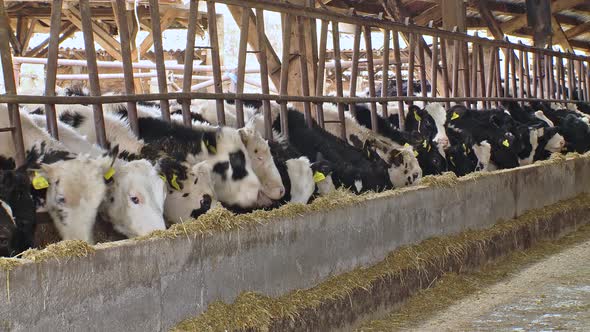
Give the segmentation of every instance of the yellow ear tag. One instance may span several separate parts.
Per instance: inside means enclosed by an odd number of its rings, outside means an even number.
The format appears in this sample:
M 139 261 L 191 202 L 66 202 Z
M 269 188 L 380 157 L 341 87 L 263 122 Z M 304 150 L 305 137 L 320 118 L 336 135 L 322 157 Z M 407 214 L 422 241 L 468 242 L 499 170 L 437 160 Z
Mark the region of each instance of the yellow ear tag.
M 177 181 L 177 175 L 175 174 L 174 173 L 170 182 L 170 184 L 175 190 L 180 191 L 181 189 Z
M 465 152 L 466 151 L 467 153 L 467 148 L 465 144 L 463 142 L 462 146 Z
M 32 186 L 33 184 L 34 189 L 39 190 L 45 189 L 49 187 L 49 183 L 48 183 L 47 179 L 42 176 L 37 173 L 39 172 L 34 172 L 35 175 L 32 181 Z
M 418 158 L 419 153 L 415 150 L 413 151 L 416 158 L 417 156 Z
M 112 178 L 115 173 L 115 169 L 111 167 L 104 175 L 104 179 L 108 181 L 109 180 Z
M 406 147 L 410 147 L 411 146 L 407 143 L 405 143 L 404 146 L 404 147 L 408 148 Z
M 428 144 L 427 140 L 424 140 L 423 143 L 423 148 L 426 148 L 424 149 L 428 148 Z
M 416 113 L 414 113 L 414 118 L 415 116 L 416 121 L 420 122 L 421 121 L 421 117 Z
M 167 180 L 165 176 L 160 174 L 159 176 L 166 184 Z
M 451 118 L 451 120 L 454 120 L 460 117 L 458 113 L 454 112 L 453 111 Z
M 206 147 L 211 153 L 216 154 L 217 152 L 215 147 L 209 144 L 210 143 L 206 140 L 204 140 L 204 143 Z
M 510 145 L 507 139 L 505 139 L 502 143 L 502 145 L 506 147 L 510 147 Z
M 432 146 L 430 145 L 428 145 L 428 152 L 430 152 L 432 148 Z
M 318 183 L 326 179 L 325 175 L 322 173 L 318 171 L 316 171 L 313 176 L 314 182 L 317 183 Z

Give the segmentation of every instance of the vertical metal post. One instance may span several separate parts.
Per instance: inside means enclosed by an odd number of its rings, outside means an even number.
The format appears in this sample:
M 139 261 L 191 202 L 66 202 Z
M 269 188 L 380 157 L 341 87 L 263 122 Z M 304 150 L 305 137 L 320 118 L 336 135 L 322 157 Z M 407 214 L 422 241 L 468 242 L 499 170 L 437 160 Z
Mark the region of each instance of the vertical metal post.
M 310 96 L 309 79 L 307 62 L 306 39 L 308 36 L 305 35 L 305 31 L 304 22 L 305 18 L 301 16 L 297 17 L 297 22 L 299 37 L 298 35 L 299 49 L 299 55 L 301 75 L 302 96 Z M 311 114 L 311 105 L 309 101 L 303 101 L 305 121 L 310 128 L 313 126 L 313 120 Z
M 248 35 L 250 15 L 250 8 L 242 7 L 240 30 L 240 37 L 238 53 L 237 75 L 236 92 L 238 94 L 242 94 L 244 90 L 245 71 L 248 42 Z M 244 120 L 243 101 L 238 97 L 235 101 L 237 128 L 243 128 L 245 124 Z M 263 39 L 259 39 L 259 44 L 263 44 Z
M 421 93 L 422 97 L 427 97 L 427 88 L 426 67 L 425 54 L 424 43 L 422 43 L 423 37 L 422 35 L 415 35 L 415 41 L 417 41 L 418 45 L 418 52 L 420 69 L 420 73 Z M 413 86 L 413 81 L 411 85 Z
M 471 70 L 470 74 L 471 78 L 470 77 L 471 83 L 471 95 L 474 97 L 480 97 L 478 94 L 478 83 L 479 85 L 478 76 L 478 67 L 479 49 L 477 43 L 472 43 L 471 64 L 470 70 Z M 475 109 L 477 106 L 477 101 L 472 103 Z M 475 37 L 478 37 L 477 32 L 476 33 Z
M 353 50 L 352 61 L 351 74 L 349 91 L 349 95 L 352 97 L 356 96 L 357 83 L 359 70 L 360 45 L 360 41 L 362 29 L 361 25 L 356 25 L 354 33 Z M 351 103 L 349 108 L 354 117 L 356 113 L 355 103 Z
M 101 96 L 101 91 L 99 81 L 95 46 L 94 45 L 94 41 L 89 0 L 80 0 L 80 6 L 81 20 L 86 54 L 90 89 L 90 96 Z M 102 148 L 107 148 L 108 144 L 105 131 L 104 122 L 103 109 L 101 103 L 93 104 L 93 110 L 94 120 L 97 142 Z
M 437 36 L 433 36 L 432 49 L 432 58 L 431 70 L 432 68 L 431 77 L 431 88 L 432 94 L 431 92 L 432 97 L 437 97 L 438 69 L 438 38 Z
M 13 68 L 13 64 L 9 41 L 10 27 L 9 19 L 5 10 L 4 0 L 0 0 L 0 58 L 2 65 L 3 75 L 6 93 L 8 95 L 16 95 L 16 86 Z M 15 149 L 15 160 L 17 167 L 23 165 L 25 161 L 25 154 L 24 143 L 20 118 L 19 108 L 17 104 L 8 104 L 9 121 L 12 128 L 11 132 L 13 142 Z
M 443 98 L 449 98 L 449 77 L 448 73 L 447 48 L 447 41 L 441 37 L 440 41 L 441 61 L 441 69 L 443 77 Z M 448 100 L 445 104 L 448 111 L 451 106 Z
M 575 79 L 575 75 L 573 62 L 574 61 L 570 58 L 567 59 L 568 67 L 568 77 L 567 75 L 568 81 L 568 88 L 569 92 L 568 97 L 569 100 L 574 100 L 574 93 L 576 88 Z
M 386 29 L 385 28 L 384 32 L 384 36 L 383 57 L 382 55 L 383 63 L 382 76 L 382 80 L 381 97 L 387 97 L 388 82 L 389 78 L 389 58 L 390 48 L 389 50 L 390 42 L 390 30 Z M 382 113 L 384 117 L 388 116 L 387 102 L 381 102 L 382 109 Z
M 495 89 L 496 89 L 495 93 L 496 97 L 501 97 L 503 92 L 501 76 L 500 49 L 496 47 L 495 48 L 494 47 L 496 54 L 495 61 L 496 59 L 495 71 Z M 497 101 L 495 103 L 496 107 L 500 107 L 500 103 L 501 102 Z
M 496 53 L 495 48 L 491 48 L 490 51 L 490 59 L 488 71 L 487 84 L 486 97 L 492 97 L 494 90 L 495 92 L 494 85 L 495 70 L 497 51 Z M 491 107 L 491 102 L 487 100 L 484 104 L 486 109 L 492 108 Z
M 185 49 L 184 67 L 183 76 L 183 82 L 182 91 L 185 93 L 190 93 L 191 91 L 193 67 L 195 39 L 198 14 L 198 0 L 190 0 L 187 33 L 187 37 Z M 189 98 L 182 101 L 182 113 L 184 126 L 192 127 L 192 120 L 190 107 L 192 102 Z
M 338 22 L 336 21 L 332 21 L 333 48 L 334 48 L 335 73 L 336 87 L 336 93 L 338 97 L 343 97 L 342 72 L 341 62 L 340 45 L 340 36 Z M 340 124 L 341 124 L 340 136 L 345 142 L 347 139 L 346 132 L 346 128 L 344 104 L 338 101 L 337 105 Z M 372 54 L 371 48 L 369 48 L 367 54 L 367 55 Z M 374 95 L 374 83 L 373 81 L 373 97 Z M 372 68 L 372 65 L 369 66 Z
M 411 32 L 408 37 L 408 45 L 409 53 L 408 58 L 409 64 L 407 80 L 408 84 L 407 89 L 407 96 L 414 96 L 414 82 L 415 62 L 416 36 Z M 408 104 L 413 106 L 413 102 L 410 101 Z
M 259 56 L 261 84 L 263 94 L 269 94 L 269 84 L 268 67 L 265 43 L 259 42 Z M 269 100 L 263 100 L 263 108 L 265 132 L 265 139 L 273 141 L 272 122 L 272 115 Z M 258 40 L 262 41 L 266 38 L 265 29 L 264 10 L 257 8 L 256 11 L 256 25 Z
M 163 47 L 159 5 L 158 0 L 149 0 L 151 26 L 154 44 L 154 53 L 155 57 L 158 88 L 159 93 L 168 93 L 166 72 L 165 67 Z M 162 119 L 169 122 L 170 118 L 169 103 L 168 99 L 162 99 L 160 102 L 160 106 Z
M 375 84 L 374 78 L 375 76 L 374 69 L 373 52 L 371 36 L 371 26 L 364 26 L 364 31 L 365 45 L 367 61 L 368 80 L 369 88 L 369 97 L 376 97 Z M 372 130 L 377 132 L 378 119 L 376 103 L 374 102 L 370 102 L 370 109 Z M 338 45 L 334 44 L 335 51 Z
M 503 89 L 504 87 L 504 92 L 503 97 L 506 98 L 510 96 L 510 89 L 509 91 L 510 85 L 510 77 L 509 73 L 510 65 L 510 49 L 506 48 L 505 47 L 504 58 L 504 84 Z
M 483 98 L 487 97 L 486 96 L 486 86 L 485 65 L 485 59 L 484 49 L 481 45 L 477 45 L 478 50 L 479 74 L 480 79 L 479 83 L 480 87 L 480 91 L 479 95 Z M 482 102 L 483 107 L 485 107 L 485 102 Z
M 217 18 L 215 8 L 215 2 L 211 1 L 207 1 L 208 28 L 210 41 L 214 86 L 215 93 L 219 94 L 223 92 L 222 86 L 221 71 L 219 52 L 219 47 L 217 27 Z M 221 125 L 225 125 L 224 101 L 220 99 L 216 99 L 216 107 L 218 122 Z
M 452 70 L 453 70 L 452 76 L 453 80 L 452 84 L 453 90 L 452 96 L 455 97 L 459 97 L 459 92 L 458 94 L 459 86 L 459 76 L 460 54 L 460 41 L 458 40 L 454 40 L 453 43 L 454 43 L 453 54 L 453 66 Z
M 517 97 L 517 90 L 516 73 L 515 58 L 515 54 L 513 50 L 510 50 L 509 54 L 511 73 L 511 88 L 512 92 L 511 95 L 513 97 Z
M 283 41 L 280 77 L 280 85 L 279 92 L 280 96 L 287 96 L 288 92 L 288 87 L 290 59 L 292 16 L 287 13 L 284 17 L 284 25 L 282 28 L 282 43 Z M 288 116 L 287 101 L 282 101 L 280 104 L 280 116 L 281 132 L 285 138 L 289 139 Z
M 51 18 L 49 42 L 48 48 L 46 72 L 45 92 L 45 96 L 55 96 L 58 54 L 59 50 L 59 38 L 61 26 L 61 20 L 62 0 L 54 0 L 51 9 Z M 45 104 L 45 114 L 47 125 L 47 129 L 51 136 L 56 139 L 59 139 L 55 104 Z
M 401 54 L 399 42 L 399 31 L 393 31 L 393 43 L 394 57 L 396 73 L 396 80 L 397 96 L 402 96 L 402 73 Z M 399 127 L 401 131 L 405 130 L 405 119 L 404 102 L 400 100 L 398 103 Z
M 122 57 L 125 88 L 126 95 L 131 95 L 135 94 L 135 88 L 134 83 L 132 62 L 130 42 L 129 26 L 128 24 L 125 6 L 125 0 L 116 0 L 116 10 L 119 15 L 116 15 L 119 26 L 120 45 L 121 47 L 120 52 Z M 128 119 L 132 130 L 139 137 L 139 129 L 138 124 L 136 102 L 127 102 Z
M 327 38 L 329 21 L 323 20 L 321 21 L 320 32 L 319 50 L 318 61 L 318 66 L 316 78 L 316 95 L 319 96 L 323 95 L 326 57 Z M 324 119 L 322 103 L 316 103 L 316 119 L 318 123 L 321 128 L 325 128 L 324 123 Z M 351 79 L 351 91 L 355 86 L 355 82 L 356 78 L 353 64 L 353 76 L 352 76 L 355 80 Z M 358 69 L 358 58 L 357 59 L 357 71 Z M 358 50 L 356 55 L 358 56 Z M 352 92 L 350 96 L 353 96 Z M 360 28 L 357 26 L 359 30 Z M 353 62 L 354 64 L 354 57 Z
M 471 97 L 470 85 L 470 81 L 469 83 L 470 77 L 469 70 L 470 68 L 469 63 L 469 59 L 468 42 L 461 42 L 460 44 L 462 56 L 463 84 L 463 96 L 467 97 Z M 468 107 L 470 107 L 470 102 L 465 101 L 467 102 L 463 103 Z

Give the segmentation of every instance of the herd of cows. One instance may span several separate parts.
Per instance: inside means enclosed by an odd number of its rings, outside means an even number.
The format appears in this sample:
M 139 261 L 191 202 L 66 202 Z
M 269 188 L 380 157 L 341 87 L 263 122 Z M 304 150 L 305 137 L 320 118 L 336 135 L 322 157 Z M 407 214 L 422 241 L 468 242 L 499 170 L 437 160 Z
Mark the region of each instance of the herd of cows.
M 14 161 L 15 152 L 10 132 L 0 133 L 0 256 L 13 256 L 35 245 L 34 236 L 37 212 L 47 211 L 62 239 L 76 239 L 94 243 L 93 228 L 98 216 L 111 223 L 116 231 L 127 237 L 146 235 L 152 231 L 165 229 L 166 225 L 196 218 L 205 213 L 217 202 L 238 213 L 264 208 L 269 209 L 288 203 L 305 203 L 343 186 L 356 193 L 379 191 L 417 184 L 424 175 L 434 175 L 450 171 L 460 176 L 473 172 L 516 167 L 549 158 L 555 152 L 585 152 L 590 150 L 590 104 L 562 105 L 538 102 L 523 106 L 517 103 L 507 103 L 502 109 L 472 110 L 458 104 L 447 110 L 440 104 L 430 103 L 423 108 L 413 105 L 407 109 L 405 131 L 397 129 L 398 115 L 378 116 L 377 131 L 371 130 L 371 114 L 367 104 L 355 104 L 354 112 L 346 111 L 346 143 L 338 138 L 340 131 L 337 106 L 327 103 L 323 105 L 326 128 L 305 126 L 304 114 L 290 107 L 288 112 L 289 141 L 279 133 L 281 120 L 278 104 L 271 104 L 274 141 L 263 140 L 264 120 L 260 102 L 248 101 L 244 110 L 247 126 L 236 130 L 236 112 L 232 100 L 225 101 L 226 126 L 218 127 L 215 101 L 194 100 L 191 105 L 192 128 L 182 126 L 181 106 L 172 104 L 171 122 L 162 121 L 158 102 L 138 103 L 138 135 L 133 134 L 128 120 L 126 104 L 103 104 L 105 127 L 109 148 L 105 150 L 97 146 L 92 106 L 86 105 L 56 105 L 60 141 L 48 135 L 43 105 L 21 105 L 20 111 L 27 163 L 17 168 Z M 0 128 L 11 126 L 6 105 L 0 105 Z M 59 90 L 60 95 L 86 95 L 83 89 L 73 87 Z

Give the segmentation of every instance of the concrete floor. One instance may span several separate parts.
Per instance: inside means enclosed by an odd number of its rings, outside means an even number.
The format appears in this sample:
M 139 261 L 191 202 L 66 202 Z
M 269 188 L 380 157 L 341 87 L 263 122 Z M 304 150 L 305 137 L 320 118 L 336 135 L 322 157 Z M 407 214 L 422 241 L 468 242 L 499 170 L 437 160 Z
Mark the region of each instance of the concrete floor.
M 512 277 L 484 289 L 452 306 L 415 328 L 415 331 L 590 331 L 590 240 L 589 240 L 542 260 L 519 271 Z

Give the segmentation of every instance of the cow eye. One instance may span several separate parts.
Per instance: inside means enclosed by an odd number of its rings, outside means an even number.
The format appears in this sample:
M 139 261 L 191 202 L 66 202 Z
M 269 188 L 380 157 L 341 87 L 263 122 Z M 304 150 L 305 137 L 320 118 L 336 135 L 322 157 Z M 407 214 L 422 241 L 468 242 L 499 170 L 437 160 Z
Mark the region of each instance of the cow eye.
M 138 203 L 139 205 L 139 198 L 135 196 L 131 196 L 133 197 L 130 197 L 130 199 L 133 203 L 137 205 Z
M 8 246 L 8 240 L 6 239 L 0 239 L 0 247 L 4 247 Z
M 65 204 L 66 201 L 64 196 L 62 195 L 58 195 L 56 198 L 57 203 L 60 204 Z
M 258 153 L 258 149 L 255 149 L 254 152 L 256 155 Z

